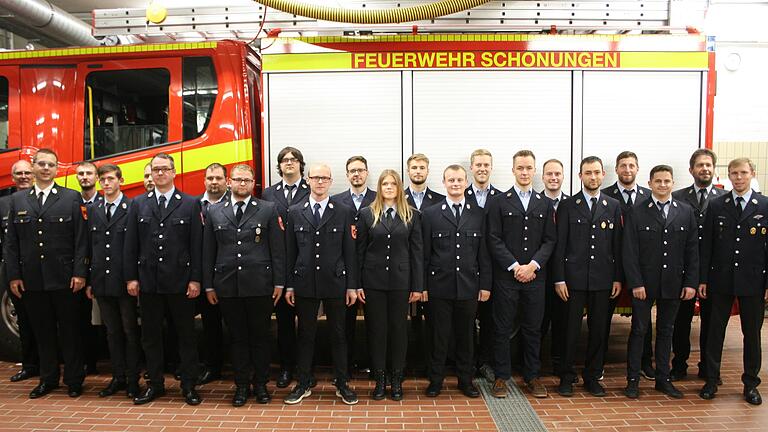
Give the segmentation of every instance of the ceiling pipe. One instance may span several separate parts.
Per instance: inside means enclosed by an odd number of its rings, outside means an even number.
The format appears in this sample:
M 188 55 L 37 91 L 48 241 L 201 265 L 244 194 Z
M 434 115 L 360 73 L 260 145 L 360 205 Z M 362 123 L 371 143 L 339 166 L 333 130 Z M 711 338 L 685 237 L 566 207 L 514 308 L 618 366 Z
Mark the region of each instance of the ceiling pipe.
M 93 46 L 100 45 L 100 41 L 92 37 L 92 29 L 89 25 L 73 16 L 46 0 L 0 0 L 0 6 L 12 13 L 17 20 L 22 24 L 35 31 L 73 46 Z

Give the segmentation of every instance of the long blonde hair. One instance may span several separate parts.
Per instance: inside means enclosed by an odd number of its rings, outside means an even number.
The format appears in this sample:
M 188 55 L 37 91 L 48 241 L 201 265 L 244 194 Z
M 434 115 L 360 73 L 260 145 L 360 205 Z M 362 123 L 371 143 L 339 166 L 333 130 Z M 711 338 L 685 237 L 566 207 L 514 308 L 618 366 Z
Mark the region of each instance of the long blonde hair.
M 407 201 L 404 192 L 403 184 L 399 174 L 395 171 L 391 169 L 385 169 L 380 175 L 377 184 L 377 194 L 374 200 L 370 206 L 373 216 L 373 227 L 381 220 L 385 208 L 384 199 L 382 192 L 382 185 L 385 179 L 391 176 L 395 182 L 397 190 L 395 201 L 395 210 L 399 217 L 407 225 L 413 218 L 413 212 Z

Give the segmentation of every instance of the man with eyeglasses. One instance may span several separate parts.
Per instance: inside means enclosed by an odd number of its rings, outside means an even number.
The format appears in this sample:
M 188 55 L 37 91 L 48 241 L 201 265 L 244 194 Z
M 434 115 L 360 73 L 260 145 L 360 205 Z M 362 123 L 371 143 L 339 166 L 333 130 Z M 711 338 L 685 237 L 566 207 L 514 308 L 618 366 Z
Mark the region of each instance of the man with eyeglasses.
M 333 196 L 331 199 L 354 209 L 357 213 L 364 208 L 369 206 L 376 197 L 376 192 L 367 187 L 368 168 L 367 161 L 363 156 L 358 155 L 348 158 L 346 165 L 346 171 L 347 179 L 350 184 L 350 189 Z M 351 371 L 357 366 L 366 366 L 355 361 L 356 354 L 355 343 L 356 324 L 359 307 L 359 302 L 347 308 L 346 319 L 346 334 L 348 350 L 348 364 Z M 362 361 L 367 362 L 367 350 L 363 350 L 365 351 Z
M 281 177 L 280 181 L 265 189 L 262 194 L 262 200 L 274 202 L 283 221 L 287 221 L 289 207 L 294 204 L 303 203 L 310 194 L 309 186 L 304 179 L 305 160 L 301 151 L 293 147 L 285 147 L 277 154 L 277 173 Z M 280 365 L 281 370 L 276 382 L 277 388 L 285 388 L 289 386 L 293 378 L 293 374 L 296 363 L 296 314 L 295 309 L 287 304 L 283 297 L 278 302 L 275 309 L 277 324 L 277 335 Z M 314 377 L 311 382 L 315 382 Z
M 34 332 L 32 328 L 23 298 L 16 296 L 9 292 L 9 297 L 14 307 L 16 314 L 22 353 L 22 369 L 10 377 L 10 382 L 18 382 L 39 375 L 39 357 Z M 13 164 L 11 171 L 12 179 L 15 185 L 15 191 L 29 190 L 33 184 L 34 178 L 31 164 L 26 160 L 20 160 Z M 0 235 L 0 247 L 5 243 L 5 235 L 10 219 L 9 215 L 11 196 L 7 195 L 0 198 Z M 0 279 L 3 289 L 7 289 L 8 284 L 4 259 L 0 264 Z
M 298 319 L 298 338 L 297 361 L 298 383 L 284 400 L 285 404 L 296 404 L 311 394 L 310 376 L 314 350 L 318 310 L 321 302 L 327 317 L 335 372 L 336 395 L 346 404 L 351 405 L 358 402 L 357 394 L 348 386 L 347 352 L 348 348 L 345 337 L 345 308 L 354 304 L 357 298 L 356 290 L 359 286 L 357 277 L 356 230 L 354 223 L 354 210 L 340 203 L 330 201 L 329 190 L 332 183 L 331 170 L 325 163 L 312 166 L 309 172 L 311 195 L 305 203 L 291 206 L 286 231 L 288 278 L 285 297 L 288 304 L 296 308 Z
M 34 187 L 14 193 L 11 197 L 8 230 L 3 252 L 11 292 L 18 297 L 23 297 L 35 333 L 40 360 L 40 383 L 28 394 L 31 399 L 42 397 L 59 387 L 59 347 L 64 361 L 64 380 L 70 397 L 80 397 L 84 378 L 83 357 L 78 316 L 80 308 L 79 291 L 84 287 L 89 265 L 85 206 L 81 205 L 79 192 L 57 185 L 54 181 L 57 174 L 58 159 L 56 153 L 49 149 L 40 149 L 33 158 L 33 171 L 36 179 Z
M 146 404 L 164 394 L 162 325 L 167 311 L 176 330 L 181 364 L 181 391 L 187 405 L 199 405 L 202 400 L 195 387 L 199 373 L 198 356 L 194 326 L 194 316 L 195 298 L 200 295 L 202 235 L 201 210 L 199 200 L 177 190 L 174 185 L 175 169 L 173 157 L 164 153 L 158 153 L 150 161 L 155 190 L 135 198 L 128 214 L 124 253 L 124 274 L 128 292 L 131 296 L 140 296 L 142 327 L 142 343 L 146 357 L 147 371 L 149 378 L 148 388 L 134 399 L 134 404 Z

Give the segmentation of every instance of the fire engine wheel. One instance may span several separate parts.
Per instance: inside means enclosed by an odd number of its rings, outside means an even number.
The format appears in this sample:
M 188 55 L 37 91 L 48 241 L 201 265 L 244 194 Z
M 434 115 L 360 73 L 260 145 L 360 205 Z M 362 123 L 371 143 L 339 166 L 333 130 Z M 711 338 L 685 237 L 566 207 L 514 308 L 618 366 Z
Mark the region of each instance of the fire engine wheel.
M 0 360 L 7 361 L 17 361 L 19 358 L 20 348 L 20 344 L 17 315 L 9 294 L 7 290 L 2 293 L 2 298 L 0 301 L 0 313 L 2 317 L 0 324 Z

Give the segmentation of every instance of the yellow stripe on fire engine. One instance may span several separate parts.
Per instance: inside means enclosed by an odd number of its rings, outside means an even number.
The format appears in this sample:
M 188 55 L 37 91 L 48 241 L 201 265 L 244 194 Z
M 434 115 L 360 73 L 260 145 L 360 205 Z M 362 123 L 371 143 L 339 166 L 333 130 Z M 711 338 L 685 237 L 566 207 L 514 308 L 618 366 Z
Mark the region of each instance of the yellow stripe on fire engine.
M 204 170 L 209 164 L 216 162 L 225 165 L 251 162 L 253 158 L 252 143 L 251 138 L 216 144 L 185 150 L 183 156 L 179 151 L 170 153 L 174 159 L 178 173 L 189 173 Z M 144 167 L 150 162 L 151 157 L 119 164 L 126 185 L 136 183 L 143 182 Z M 76 190 L 80 190 L 75 174 L 56 178 L 57 183 Z
M 621 54 L 621 69 L 695 69 L 699 70 L 708 68 L 708 52 L 625 52 Z
M 308 54 L 285 54 L 263 55 L 262 72 L 283 71 L 323 70 L 338 70 L 351 69 L 352 61 L 352 53 L 312 53 Z
M 108 47 L 93 47 L 71 48 L 43 50 L 29 51 L 12 51 L 0 53 L 0 60 L 7 60 L 36 58 L 57 57 L 83 55 L 123 53 L 128 52 L 145 52 L 168 51 L 216 48 L 217 42 L 197 42 L 195 43 L 148 44 L 146 45 L 131 45 Z

